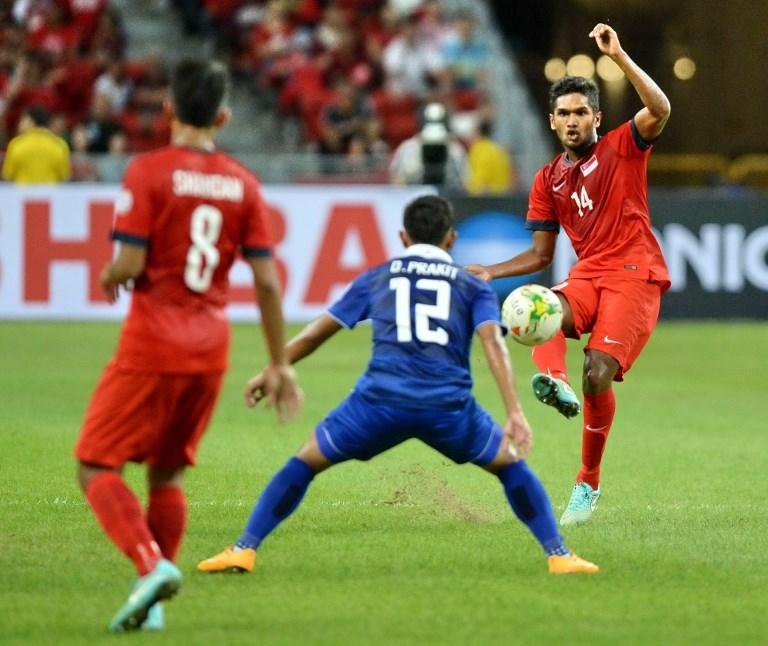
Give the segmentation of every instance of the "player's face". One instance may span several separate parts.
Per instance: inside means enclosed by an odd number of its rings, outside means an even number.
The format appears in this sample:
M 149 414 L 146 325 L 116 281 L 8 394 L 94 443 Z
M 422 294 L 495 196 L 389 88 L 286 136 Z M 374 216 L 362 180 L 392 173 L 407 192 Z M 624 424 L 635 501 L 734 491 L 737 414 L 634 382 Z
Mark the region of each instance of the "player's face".
M 557 135 L 566 151 L 573 152 L 576 157 L 584 155 L 597 139 L 597 128 L 600 124 L 601 112 L 595 112 L 589 104 L 586 96 L 579 93 L 571 93 L 557 98 L 555 103 L 554 110 L 550 117 L 551 128 L 556 131 Z

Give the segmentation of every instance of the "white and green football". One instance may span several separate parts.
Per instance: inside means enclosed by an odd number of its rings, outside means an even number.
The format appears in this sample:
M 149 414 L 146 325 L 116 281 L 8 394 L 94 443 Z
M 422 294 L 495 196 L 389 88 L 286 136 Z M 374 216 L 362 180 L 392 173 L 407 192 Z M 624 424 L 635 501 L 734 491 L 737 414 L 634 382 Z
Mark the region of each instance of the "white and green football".
M 527 346 L 534 346 L 546 342 L 555 336 L 562 324 L 563 312 L 561 304 L 556 294 L 546 287 L 536 284 L 526 284 L 515 289 L 507 296 L 502 305 L 501 312 L 502 323 L 508 327 L 510 336 L 518 342 Z

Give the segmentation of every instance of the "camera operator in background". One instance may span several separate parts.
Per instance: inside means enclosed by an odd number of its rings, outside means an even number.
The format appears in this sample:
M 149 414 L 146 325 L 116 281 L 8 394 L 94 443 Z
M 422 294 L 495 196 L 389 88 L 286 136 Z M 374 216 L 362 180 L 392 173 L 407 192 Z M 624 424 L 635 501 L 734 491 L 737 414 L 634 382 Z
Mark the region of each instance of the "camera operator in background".
M 395 151 L 389 169 L 391 183 L 401 185 L 414 185 L 425 184 L 464 189 L 467 171 L 467 159 L 464 147 L 450 131 L 445 107 L 439 103 L 430 103 L 425 108 L 423 114 L 423 125 L 419 133 L 401 143 Z

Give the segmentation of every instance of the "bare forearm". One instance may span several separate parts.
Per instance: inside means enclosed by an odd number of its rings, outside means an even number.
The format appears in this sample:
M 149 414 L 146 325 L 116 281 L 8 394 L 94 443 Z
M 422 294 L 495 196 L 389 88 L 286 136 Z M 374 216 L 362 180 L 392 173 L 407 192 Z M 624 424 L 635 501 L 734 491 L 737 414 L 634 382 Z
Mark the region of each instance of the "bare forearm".
M 299 333 L 297 336 L 290 340 L 285 349 L 288 362 L 294 364 L 313 353 L 322 342 L 318 337 L 312 334 L 311 325 Z
M 287 363 L 285 348 L 284 323 L 279 285 L 275 284 L 257 284 L 256 292 L 261 314 L 262 328 L 271 364 L 283 364 Z
M 534 273 L 543 269 L 550 265 L 553 258 L 542 255 L 534 249 L 529 249 L 508 260 L 485 267 L 493 279 L 511 276 L 516 276 Z
M 619 66 L 635 89 L 643 104 L 653 115 L 660 119 L 666 118 L 670 111 L 670 103 L 667 97 L 655 81 L 638 65 L 632 59 L 625 51 L 621 50 L 616 54 L 611 56 L 612 60 Z
M 144 270 L 144 265 L 145 251 L 123 247 L 116 259 L 106 265 L 102 273 L 102 280 L 115 285 L 123 285 L 127 282 L 132 279 L 138 278 Z
M 519 412 L 520 406 L 516 392 L 510 360 L 506 346 L 497 327 L 495 325 L 494 334 L 481 334 L 481 338 L 488 365 L 496 383 L 508 416 L 515 412 Z
M 125 284 L 129 280 L 135 278 L 132 272 L 127 268 L 115 262 L 112 262 L 105 267 L 103 274 L 105 281 L 112 284 L 121 285 Z
M 289 341 L 286 347 L 286 355 L 289 362 L 293 364 L 299 361 L 312 353 L 321 345 L 342 327 L 339 323 L 326 314 L 307 325 L 299 334 Z
M 142 246 L 125 243 L 121 243 L 117 257 L 107 264 L 102 271 L 100 279 L 103 286 L 114 285 L 123 285 L 129 280 L 138 278 L 144 270 L 147 250 Z

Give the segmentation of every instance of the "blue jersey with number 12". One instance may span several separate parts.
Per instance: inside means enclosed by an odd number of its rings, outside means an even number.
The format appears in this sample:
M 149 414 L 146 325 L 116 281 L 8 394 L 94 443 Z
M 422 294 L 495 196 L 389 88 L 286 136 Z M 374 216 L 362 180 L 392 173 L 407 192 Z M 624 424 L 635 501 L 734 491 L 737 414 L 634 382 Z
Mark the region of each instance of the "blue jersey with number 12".
M 358 381 L 355 389 L 368 400 L 406 408 L 454 409 L 463 405 L 471 396 L 472 381 L 468 362 L 473 333 L 481 325 L 491 322 L 501 326 L 497 297 L 489 286 L 453 263 L 449 254 L 436 246 L 419 244 L 409 247 L 403 255 L 367 271 L 359 276 L 340 299 L 329 308 L 328 313 L 345 327 L 352 328 L 360 321 L 371 319 L 373 327 L 373 353 L 366 371 Z

